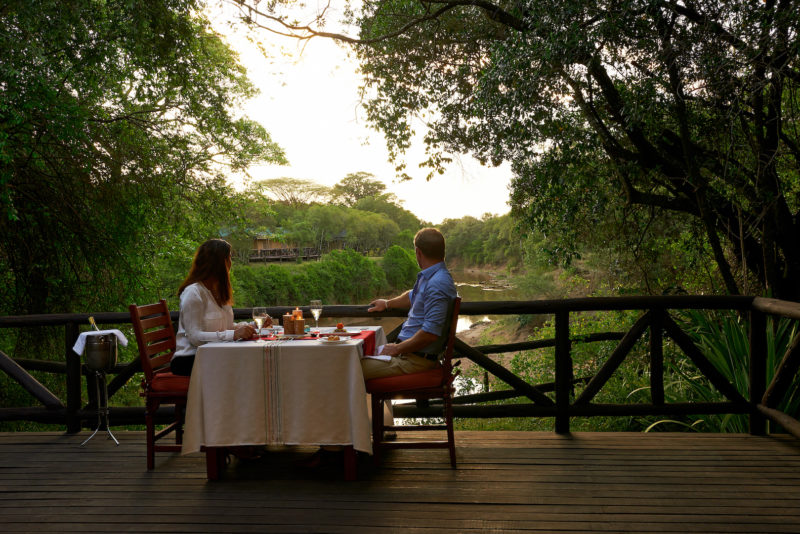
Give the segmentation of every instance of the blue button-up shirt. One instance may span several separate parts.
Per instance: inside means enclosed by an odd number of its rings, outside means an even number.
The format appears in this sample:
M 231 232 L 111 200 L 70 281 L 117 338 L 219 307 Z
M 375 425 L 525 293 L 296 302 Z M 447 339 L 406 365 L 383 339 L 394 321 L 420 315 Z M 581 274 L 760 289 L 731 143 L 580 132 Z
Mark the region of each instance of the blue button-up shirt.
M 451 275 L 443 262 L 439 262 L 419 272 L 414 287 L 409 294 L 411 305 L 407 318 L 397 338 L 399 343 L 411 337 L 420 330 L 439 336 L 443 333 L 446 325 L 448 308 L 451 301 L 457 297 L 457 290 Z

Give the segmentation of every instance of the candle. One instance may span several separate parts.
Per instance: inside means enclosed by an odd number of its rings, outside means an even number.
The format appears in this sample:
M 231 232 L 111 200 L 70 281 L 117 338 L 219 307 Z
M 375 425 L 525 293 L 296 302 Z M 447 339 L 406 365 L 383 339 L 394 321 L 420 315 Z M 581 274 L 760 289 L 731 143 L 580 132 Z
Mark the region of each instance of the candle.
M 283 317 L 283 321 L 284 333 L 288 335 L 294 334 L 294 320 L 292 314 L 287 313 Z

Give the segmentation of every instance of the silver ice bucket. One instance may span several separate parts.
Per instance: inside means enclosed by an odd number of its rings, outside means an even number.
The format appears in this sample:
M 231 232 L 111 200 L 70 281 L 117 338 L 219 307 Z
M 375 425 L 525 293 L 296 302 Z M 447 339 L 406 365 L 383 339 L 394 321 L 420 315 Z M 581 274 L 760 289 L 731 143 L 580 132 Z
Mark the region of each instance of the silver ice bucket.
M 85 354 L 87 367 L 93 370 L 102 371 L 107 371 L 112 369 L 117 363 L 117 346 L 118 338 L 113 334 L 104 334 L 100 335 L 87 336 L 87 340 Z

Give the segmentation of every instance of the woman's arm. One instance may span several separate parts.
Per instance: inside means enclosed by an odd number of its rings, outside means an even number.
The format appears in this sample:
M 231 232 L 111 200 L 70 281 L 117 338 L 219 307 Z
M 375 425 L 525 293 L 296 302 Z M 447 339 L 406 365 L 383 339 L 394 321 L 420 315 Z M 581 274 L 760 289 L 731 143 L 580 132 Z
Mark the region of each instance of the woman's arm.
M 252 326 L 246 324 L 240 325 L 233 325 L 232 316 L 226 316 L 225 310 L 219 307 L 216 303 L 203 298 L 195 288 L 187 288 L 181 298 L 181 321 L 185 334 L 191 345 L 197 347 L 208 342 L 225 341 L 252 337 L 253 331 Z

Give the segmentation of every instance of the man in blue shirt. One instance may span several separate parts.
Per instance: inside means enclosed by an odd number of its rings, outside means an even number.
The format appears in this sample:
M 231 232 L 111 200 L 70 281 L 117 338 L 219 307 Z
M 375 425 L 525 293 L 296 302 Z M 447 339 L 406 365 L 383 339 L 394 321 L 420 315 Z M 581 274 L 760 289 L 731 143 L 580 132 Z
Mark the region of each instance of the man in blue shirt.
M 445 240 L 440 231 L 434 228 L 426 228 L 419 231 L 414 238 L 415 251 L 417 262 L 420 268 L 414 288 L 393 299 L 379 299 L 372 302 L 368 312 L 379 312 L 391 309 L 409 309 L 408 316 L 395 343 L 384 345 L 381 355 L 391 356 L 391 361 L 385 361 L 367 358 L 361 360 L 365 379 L 393 376 L 418 372 L 433 368 L 438 365 L 438 355 L 425 350 L 440 339 L 447 326 L 447 316 L 450 305 L 458 294 L 452 278 L 444 263 L 445 253 Z

